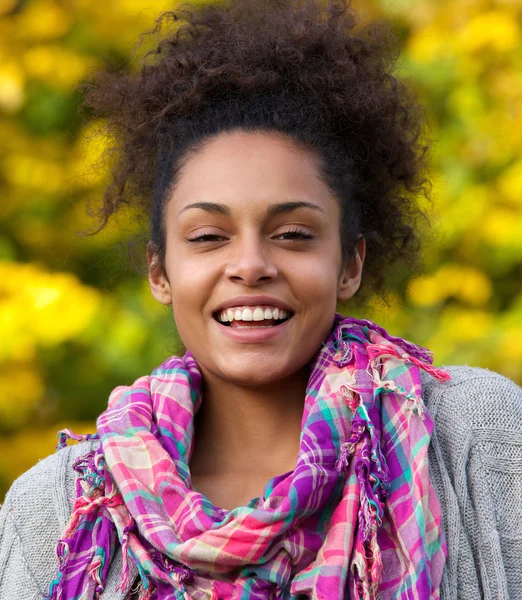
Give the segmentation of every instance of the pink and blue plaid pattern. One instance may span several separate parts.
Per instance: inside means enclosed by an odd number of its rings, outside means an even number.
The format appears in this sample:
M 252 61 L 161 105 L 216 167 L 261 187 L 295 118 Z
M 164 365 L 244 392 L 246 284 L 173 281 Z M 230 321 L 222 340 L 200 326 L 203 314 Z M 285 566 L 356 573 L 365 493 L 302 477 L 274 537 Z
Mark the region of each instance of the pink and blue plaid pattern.
M 334 329 L 311 364 L 311 372 L 304 404 L 299 454 L 294 471 L 268 480 L 262 496 L 230 511 L 217 507 L 191 487 L 189 463 L 193 447 L 193 419 L 201 404 L 201 374 L 193 356 L 171 357 L 157 369 L 128 386 L 118 386 L 110 396 L 108 409 L 97 419 L 98 448 L 77 462 L 77 498 L 69 524 L 57 547 L 59 565 L 56 579 L 50 584 L 48 600 L 93 600 L 101 595 L 116 544 L 123 545 L 124 565 L 120 586 L 126 587 L 130 563 L 137 565 L 140 577 L 140 599 L 154 600 L 285 599 L 311 598 L 328 600 L 357 599 L 437 599 L 447 551 L 440 525 L 440 506 L 428 475 L 428 447 L 434 424 L 423 403 L 419 367 L 441 380 L 450 379 L 446 372 L 433 367 L 430 352 L 394 336 L 372 322 L 336 315 Z

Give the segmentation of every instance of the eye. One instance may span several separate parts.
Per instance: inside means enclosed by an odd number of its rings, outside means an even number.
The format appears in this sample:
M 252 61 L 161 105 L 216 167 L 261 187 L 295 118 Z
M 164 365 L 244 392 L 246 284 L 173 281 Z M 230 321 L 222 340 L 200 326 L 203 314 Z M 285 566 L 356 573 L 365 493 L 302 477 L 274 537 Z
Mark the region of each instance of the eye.
M 294 229 L 281 233 L 274 237 L 284 240 L 309 240 L 314 239 L 314 235 L 310 232 L 302 229 Z
M 216 234 L 212 234 L 204 233 L 192 238 L 186 238 L 184 239 L 188 242 L 215 242 L 224 240 L 225 238 Z

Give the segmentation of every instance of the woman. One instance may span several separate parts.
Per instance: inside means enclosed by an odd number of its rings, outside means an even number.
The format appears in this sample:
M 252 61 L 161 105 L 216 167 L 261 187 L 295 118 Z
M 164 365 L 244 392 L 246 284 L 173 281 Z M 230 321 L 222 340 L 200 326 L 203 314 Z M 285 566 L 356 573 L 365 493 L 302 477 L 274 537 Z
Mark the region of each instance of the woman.
M 13 485 L 1 513 L 0 598 L 92 599 L 351 598 L 522 598 L 521 389 L 508 379 L 483 369 L 464 367 L 434 368 L 428 351 L 391 335 L 376 324 L 336 314 L 337 302 L 350 303 L 355 294 L 382 289 L 391 267 L 401 260 L 413 263 L 418 251 L 416 194 L 426 189 L 422 113 L 410 92 L 392 73 L 392 50 L 386 28 L 354 31 L 354 14 L 340 2 L 326 8 L 312 2 L 235 2 L 166 15 L 187 23 L 165 36 L 138 75 L 101 74 L 88 90 L 88 102 L 107 118 L 120 146 L 112 183 L 105 196 L 100 229 L 123 203 L 140 202 L 151 223 L 147 252 L 150 288 L 158 303 L 172 306 L 176 326 L 188 353 L 171 357 L 151 374 L 112 391 L 108 409 L 98 418 L 96 435 L 82 436 L 62 431 L 62 447 L 69 436 L 80 441 L 38 464 Z

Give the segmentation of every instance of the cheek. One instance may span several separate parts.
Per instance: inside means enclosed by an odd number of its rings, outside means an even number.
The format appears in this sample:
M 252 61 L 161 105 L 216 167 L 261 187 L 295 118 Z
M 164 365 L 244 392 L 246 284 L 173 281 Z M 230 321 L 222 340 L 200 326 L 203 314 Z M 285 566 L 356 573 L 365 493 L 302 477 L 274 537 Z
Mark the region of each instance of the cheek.
M 181 257 L 169 265 L 169 277 L 174 315 L 181 321 L 193 320 L 195 316 L 201 317 L 201 310 L 204 304 L 208 299 L 213 287 L 215 280 L 215 275 L 212 269 L 198 261 L 188 258 Z
M 205 332 L 204 321 L 202 317 L 202 308 L 208 296 L 208 287 L 203 284 L 201 272 L 183 269 L 176 272 L 175 276 L 171 279 L 173 319 L 178 335 L 185 348 L 197 357 L 207 354 L 205 349 L 208 345 L 205 340 Z
M 311 307 L 317 303 L 322 304 L 330 302 L 335 307 L 337 298 L 338 276 L 339 278 L 338 262 L 334 252 L 325 252 L 318 254 L 309 253 L 311 254 L 298 256 L 295 263 L 286 265 L 287 279 L 293 288 L 298 300 L 301 300 Z

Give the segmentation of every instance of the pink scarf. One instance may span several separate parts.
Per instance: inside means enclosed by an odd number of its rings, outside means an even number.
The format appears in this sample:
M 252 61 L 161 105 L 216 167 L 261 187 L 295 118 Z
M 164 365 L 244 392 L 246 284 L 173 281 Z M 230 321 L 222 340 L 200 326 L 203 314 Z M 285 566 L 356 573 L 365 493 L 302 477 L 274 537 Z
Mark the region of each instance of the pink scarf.
M 149 376 L 140 377 L 130 386 L 118 386 L 111 394 L 108 408 L 97 420 L 99 447 L 78 461 L 77 500 L 68 526 L 57 546 L 59 565 L 56 579 L 50 584 L 48 600 L 92 600 L 102 593 L 116 544 L 122 544 L 124 563 L 120 586 L 126 586 L 131 562 L 139 569 L 139 596 L 141 600 L 295 599 L 302 596 L 317 599 L 437 599 L 447 550 L 440 526 L 440 506 L 428 474 L 428 447 L 434 424 L 421 399 L 420 367 L 442 381 L 450 375 L 432 366 L 429 351 L 389 334 L 374 323 L 336 315 L 333 331 L 313 360 L 303 410 L 300 450 L 295 469 L 268 481 L 262 496 L 230 511 L 217 507 L 191 487 L 189 463 L 193 447 L 193 420 L 201 404 L 201 373 L 192 355 L 170 357 Z M 64 430 L 62 437 L 82 438 Z

